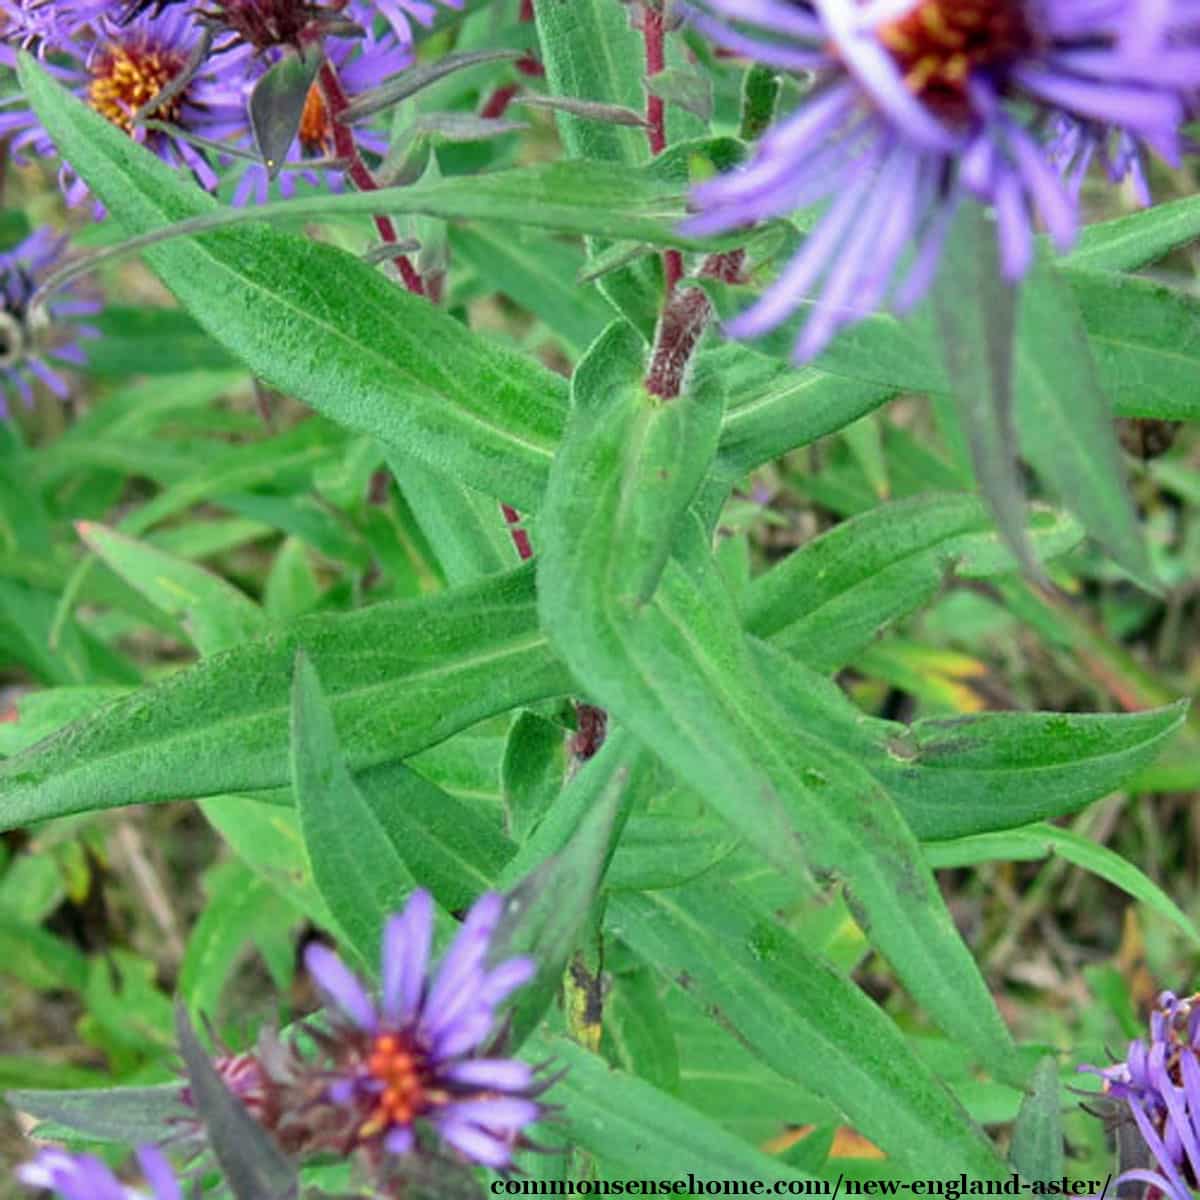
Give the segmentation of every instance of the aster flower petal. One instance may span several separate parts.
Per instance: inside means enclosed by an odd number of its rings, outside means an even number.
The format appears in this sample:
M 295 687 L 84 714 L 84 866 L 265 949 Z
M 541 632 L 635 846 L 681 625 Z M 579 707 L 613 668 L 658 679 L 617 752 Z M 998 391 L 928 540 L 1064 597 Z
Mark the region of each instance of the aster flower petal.
M 470 1123 L 447 1120 L 439 1123 L 439 1131 L 444 1139 L 470 1160 L 493 1169 L 502 1170 L 511 1165 L 512 1159 L 511 1149 L 506 1142 Z
M 886 302 L 903 312 L 927 292 L 937 266 L 949 221 L 965 195 L 993 208 L 1004 275 L 1015 283 L 1032 264 L 1035 224 L 1043 221 L 1060 252 L 1077 236 L 1082 175 L 1093 161 L 1102 161 L 1113 179 L 1128 179 L 1145 199 L 1144 150 L 1177 164 L 1183 145 L 1180 129 L 1200 93 L 1200 13 L 1163 0 L 996 0 L 990 5 L 960 4 L 953 0 L 811 0 L 803 3 L 778 0 L 691 0 L 692 22 L 718 44 L 779 64 L 794 60 L 819 70 L 819 84 L 761 140 L 749 164 L 695 188 L 685 232 L 699 236 L 736 229 L 819 204 L 824 211 L 804 242 L 755 305 L 726 327 L 732 337 L 758 337 L 803 308 L 808 315 L 795 352 L 802 361 L 821 351 L 835 331 Z M 877 199 L 877 190 L 894 191 L 901 212 L 893 217 Z M 891 280 L 908 259 L 907 275 L 898 286 Z M 872 253 L 886 230 L 886 254 Z
M 402 914 L 392 917 L 385 928 L 383 955 L 383 991 L 382 1010 L 385 1020 L 394 1023 L 405 1023 L 417 1012 L 427 972 L 433 932 L 433 914 L 432 897 L 426 889 L 418 889 L 412 893 Z
M 156 1146 L 145 1145 L 138 1148 L 135 1153 L 143 1174 L 158 1200 L 182 1200 L 182 1190 L 171 1166 L 165 1156 Z
M 491 1007 L 499 1005 L 514 991 L 530 982 L 536 974 L 537 968 L 536 962 L 529 956 L 519 956 L 505 961 L 486 975 L 482 983 L 479 995 L 480 1002 Z
M 307 947 L 304 957 L 306 967 L 318 985 L 344 1014 L 361 1029 L 367 1032 L 374 1032 L 378 1025 L 378 1018 L 374 1006 L 358 978 L 345 965 L 337 954 L 315 941 Z
M 90 1154 L 73 1154 L 57 1148 L 48 1148 L 41 1151 L 33 1161 L 19 1166 L 16 1171 L 17 1178 L 28 1186 L 54 1191 L 66 1200 L 146 1200 L 142 1193 L 126 1187 L 103 1161 Z M 155 1147 L 143 1146 L 136 1153 L 155 1200 L 181 1200 L 182 1192 L 173 1171 L 163 1155 Z
M 506 902 L 498 893 L 486 893 L 472 906 L 431 982 L 429 961 L 433 927 L 433 901 L 428 892 L 418 889 L 386 924 L 382 947 L 383 1001 L 377 1013 L 361 983 L 331 950 L 314 944 L 305 952 L 309 970 L 336 1006 L 319 1041 L 329 1061 L 320 1067 L 320 1093 L 326 1106 L 337 1106 L 328 1126 L 338 1131 L 330 1145 L 362 1145 L 371 1155 L 416 1153 L 424 1144 L 423 1130 L 431 1130 L 460 1156 L 478 1165 L 506 1167 L 524 1126 L 538 1120 L 545 1110 L 536 1098 L 549 1086 L 528 1063 L 496 1057 L 498 1005 L 532 977 L 537 967 L 529 957 L 515 957 L 489 968 L 485 965 L 494 956 L 492 943 Z M 490 1057 L 475 1057 L 486 1044 Z
M 454 1083 L 466 1087 L 475 1087 L 491 1091 L 518 1092 L 533 1086 L 534 1077 L 532 1067 L 519 1060 L 497 1059 L 473 1059 L 454 1064 L 446 1070 L 446 1077 Z
M 62 263 L 68 239 L 43 226 L 7 252 L 0 253 L 0 334 L 5 360 L 0 367 L 0 416 L 5 412 L 4 393 L 14 389 L 26 405 L 32 402 L 31 376 L 62 400 L 72 391 L 66 379 L 46 359 L 77 367 L 87 361 L 81 341 L 98 335 L 95 329 L 74 319 L 96 314 L 100 304 L 80 291 L 77 283 L 53 294 L 38 313 L 30 309 L 37 287 Z

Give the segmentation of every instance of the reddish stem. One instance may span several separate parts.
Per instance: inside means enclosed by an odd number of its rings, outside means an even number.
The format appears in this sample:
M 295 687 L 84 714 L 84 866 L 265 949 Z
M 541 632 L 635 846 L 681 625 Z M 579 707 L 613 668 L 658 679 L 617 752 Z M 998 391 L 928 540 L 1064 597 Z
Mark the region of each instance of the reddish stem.
M 339 119 L 350 103 L 333 64 L 326 58 L 320 70 L 319 83 L 333 132 L 335 152 L 337 157 L 346 161 L 348 175 L 357 188 L 364 192 L 377 191 L 378 185 L 359 152 L 352 130 Z M 406 287 L 411 293 L 421 295 L 425 290 L 421 278 L 406 255 L 398 252 L 393 260 Z M 383 214 L 376 214 L 373 219 L 381 240 L 388 245 L 399 241 L 391 218 Z
M 652 6 L 652 0 L 648 1 L 643 10 L 643 29 L 647 79 L 663 72 L 665 65 L 665 40 L 663 14 Z M 666 147 L 665 121 L 665 106 L 663 100 L 647 91 L 647 135 L 652 154 L 659 155 Z
M 496 119 L 502 117 L 519 91 L 519 85 L 510 83 L 496 89 L 482 107 L 479 115 L 485 119 Z
M 665 400 L 673 400 L 681 394 L 690 362 L 712 314 L 711 304 L 705 292 L 698 287 L 689 287 L 670 296 L 660 319 L 650 363 L 645 380 L 646 389 L 650 394 Z M 699 276 L 733 283 L 739 282 L 745 258 L 744 251 L 710 255 L 700 268 Z
M 647 80 L 665 69 L 665 29 L 663 12 L 653 6 L 653 0 L 646 0 L 643 7 L 643 31 Z M 648 143 L 652 154 L 656 156 L 666 148 L 665 102 L 647 89 L 647 105 L 646 114 Z M 683 255 L 677 250 L 667 250 L 663 256 L 666 296 L 670 297 L 683 274 Z
M 524 562 L 533 556 L 533 549 L 527 532 L 520 526 L 521 516 L 519 512 L 509 505 L 501 503 L 501 509 L 508 527 L 511 537 L 520 559 Z

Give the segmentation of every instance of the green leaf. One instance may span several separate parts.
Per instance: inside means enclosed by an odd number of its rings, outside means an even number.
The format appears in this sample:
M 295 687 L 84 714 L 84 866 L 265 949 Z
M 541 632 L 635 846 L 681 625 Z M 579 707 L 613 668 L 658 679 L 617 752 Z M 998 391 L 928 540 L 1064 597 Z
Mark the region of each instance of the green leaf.
M 599 102 L 641 112 L 646 109 L 643 78 L 644 46 L 640 33 L 633 29 L 626 10 L 603 0 L 574 0 L 565 4 L 544 4 L 535 8 L 535 19 L 548 90 L 553 97 Z M 651 156 L 643 129 L 592 121 L 562 112 L 556 116 L 560 138 L 569 158 L 601 164 L 604 170 L 643 163 Z M 648 343 L 653 337 L 663 288 L 660 266 L 655 258 L 646 258 L 605 274 L 597 286 L 606 299 L 630 321 Z M 605 253 L 610 239 L 595 238 L 588 241 L 589 258 Z M 610 238 L 643 241 L 627 234 L 611 233 Z
M 372 434 L 523 507 L 536 508 L 563 419 L 561 380 L 536 362 L 476 336 L 439 309 L 400 290 L 362 262 L 329 246 L 255 226 L 165 243 L 146 250 L 147 259 L 212 336 L 273 386 L 301 399 L 347 427 Z M 23 88 L 57 145 L 127 233 L 138 233 L 215 210 L 216 202 L 179 180 L 175 172 L 63 90 L 27 55 L 19 67 Z
M 639 384 L 640 357 L 627 333 L 617 329 L 596 344 L 575 374 L 571 420 L 555 463 L 540 524 L 539 599 L 545 628 L 587 694 L 654 751 L 750 844 L 803 887 L 804 868 L 845 879 L 874 941 L 930 1013 L 1001 1075 L 1012 1069 L 1011 1042 L 973 961 L 957 934 L 915 841 L 883 789 L 834 744 L 813 738 L 772 699 L 774 681 L 758 670 L 702 530 L 689 518 L 671 518 L 687 501 L 688 456 L 685 437 L 651 455 L 656 412 Z M 671 540 L 678 557 L 667 563 L 652 599 L 648 597 L 664 542 Z M 654 521 L 637 524 L 654 496 Z M 674 405 L 702 404 L 703 398 L 684 396 Z
M 651 970 L 636 961 L 632 968 L 613 972 L 610 988 L 603 1001 L 603 1048 L 608 1057 L 623 1069 L 670 1093 L 678 1093 L 680 1078 L 680 1067 L 674 1029 L 658 993 L 658 980 Z
M 414 881 L 398 851 L 348 771 L 339 746 L 332 715 L 313 666 L 301 650 L 296 657 L 291 710 L 291 754 L 293 785 L 303 836 L 317 886 L 337 923 L 365 963 L 377 961 L 385 921 L 414 887 Z
M 886 403 L 895 393 L 892 387 L 850 379 L 809 368 L 797 368 L 741 345 L 727 344 L 700 354 L 696 373 L 712 370 L 723 377 L 729 398 L 722 425 L 718 463 L 734 479 L 798 447 L 804 446 L 847 426 Z
M 100 338 L 88 342 L 86 362 L 78 370 L 87 375 L 114 378 L 142 375 L 167 376 L 194 371 L 222 371 L 237 365 L 235 360 L 207 334 L 188 313 L 174 308 L 137 308 L 106 305 L 100 313 L 87 320 L 100 331 Z
M 324 59 L 324 54 L 315 49 L 307 58 L 303 51 L 297 54 L 287 52 L 263 72 L 252 87 L 247 103 L 247 112 L 256 148 L 271 179 L 275 178 L 298 133 L 309 93 Z
M 265 632 L 267 627 L 266 617 L 252 600 L 232 584 L 202 568 L 94 522 L 77 522 L 77 532 L 87 546 L 161 611 L 181 621 L 198 650 L 205 656 L 235 646 Z
M 1027 537 L 1023 491 L 1019 474 L 1014 385 L 1015 369 L 1014 346 L 1017 306 L 1016 290 L 1002 279 L 995 232 L 981 205 L 970 201 L 961 208 L 948 237 L 942 266 L 930 295 L 937 322 L 940 345 L 961 425 L 969 446 L 976 479 L 1003 536 L 1026 572 L 1038 580 L 1043 577 Z
M 517 558 L 511 539 L 504 527 L 497 502 L 438 470 L 398 450 L 388 449 L 387 462 L 422 534 L 430 544 L 448 583 L 452 585 L 465 584 L 516 566 Z
M 934 867 L 969 866 L 983 861 L 1039 858 L 1057 854 L 1078 866 L 1104 879 L 1155 911 L 1180 929 L 1194 943 L 1200 946 L 1200 931 L 1167 894 L 1140 870 L 1117 853 L 1070 830 L 1040 823 L 1004 832 L 980 834 L 944 842 L 929 843 L 925 848 L 928 860 Z
M 1047 255 L 1039 259 L 1022 285 L 1017 339 L 1020 368 L 1017 400 L 1024 453 L 1044 481 L 1079 515 L 1089 534 L 1138 582 L 1154 591 L 1159 587 L 1150 563 L 1137 513 L 1127 489 L 1110 406 L 1103 390 L 1072 292 Z
M 75 991 L 82 990 L 88 975 L 85 957 L 74 947 L 37 925 L 15 920 L 7 913 L 0 913 L 0 973 L 10 975 L 32 989 Z
M 563 973 L 594 904 L 631 807 L 635 792 L 628 769 L 622 766 L 606 774 L 599 803 L 593 806 L 579 823 L 566 844 L 508 892 L 505 914 L 497 930 L 490 953 L 493 963 L 518 955 L 529 955 L 537 965 L 537 975 L 516 999 L 511 1016 L 514 1044 L 519 1046 L 538 1024 L 553 1000 Z
M 378 605 L 356 613 L 303 617 L 284 631 L 219 654 L 112 703 L 0 766 L 0 826 L 8 828 L 64 814 L 128 804 L 284 786 L 289 780 L 287 728 L 292 665 L 296 651 L 303 648 L 323 677 L 348 763 L 353 770 L 404 758 L 496 713 L 566 692 L 570 682 L 537 627 L 532 572 L 525 569 L 431 598 Z
M 1181 199 L 1155 205 L 1148 209 L 1086 227 L 1082 232 L 1077 246 L 1065 260 L 1070 266 L 1102 271 L 1130 271 L 1146 265 L 1164 256 L 1173 249 L 1200 238 L 1200 204 L 1193 195 Z
M 255 937 L 294 922 L 298 917 L 297 910 L 282 900 L 273 888 L 239 862 L 224 862 L 206 875 L 207 903 L 192 927 L 179 973 L 178 989 L 195 1020 L 205 1016 L 214 1021 L 219 1017 L 222 994 L 237 961 Z
M 295 1169 L 262 1126 L 255 1120 L 246 1107 L 225 1085 L 193 1031 L 184 1006 L 180 1003 L 176 1009 L 176 1025 L 180 1051 L 187 1072 L 191 1102 L 204 1126 L 207 1143 L 220 1167 L 224 1182 L 237 1200 L 290 1200 L 298 1194 L 298 1182 Z
M 938 839 L 1028 824 L 1032 820 L 1066 815 L 1118 788 L 1122 782 L 1153 760 L 1185 720 L 1186 704 L 1179 704 L 1135 714 L 982 713 L 960 718 L 921 720 L 887 743 L 879 770 L 913 828 L 922 839 Z
M 569 4 L 549 4 L 536 9 L 535 14 L 547 84 L 551 95 L 618 105 L 640 111 L 644 108 L 642 69 L 644 54 L 641 36 L 629 26 L 628 14 L 602 0 L 576 0 Z M 569 157 L 607 163 L 634 163 L 647 161 L 649 150 L 644 131 L 580 118 L 561 112 L 556 116 L 560 134 Z
M 480 893 L 491 888 L 516 849 L 492 822 L 404 763 L 389 763 L 358 774 L 355 780 L 364 803 L 373 816 L 376 829 L 394 847 L 417 883 L 429 889 L 443 909 L 454 911 L 468 906 Z
M 764 678 L 770 679 L 780 701 L 796 723 L 815 736 L 840 745 L 884 785 L 918 838 L 928 841 L 1026 825 L 1035 820 L 1067 815 L 1112 791 L 1154 759 L 1186 718 L 1185 702 L 1136 714 L 983 713 L 918 721 L 910 726 L 865 717 L 836 684 L 761 641 L 752 647 Z
M 1064 1173 L 1064 1135 L 1058 1066 L 1053 1056 L 1047 1056 L 1040 1061 L 1030 1080 L 1030 1089 L 1023 1102 L 1014 1127 L 1009 1156 L 1011 1163 L 1027 1183 L 1047 1183 L 1060 1180 Z
M 483 281 L 533 313 L 576 354 L 582 353 L 608 323 L 612 314 L 602 299 L 575 282 L 584 260 L 578 249 L 546 236 L 529 236 L 509 228 L 482 224 L 474 228 L 453 225 L 448 233 L 456 261 L 466 262 Z
M 262 802 L 250 796 L 212 796 L 199 804 L 205 818 L 228 846 L 254 874 L 316 925 L 332 928 L 333 919 L 313 878 L 312 866 L 306 854 L 298 816 L 294 811 Z
M 613 930 L 650 964 L 681 987 L 696 1005 L 772 1068 L 833 1103 L 854 1127 L 905 1167 L 918 1170 L 932 1160 L 943 1164 L 948 1175 L 962 1171 L 975 1178 L 1003 1178 L 1004 1168 L 991 1145 L 908 1046 L 896 1027 L 860 990 L 778 925 L 764 923 L 726 890 L 695 885 L 674 891 L 642 896 L 623 894 L 610 901 L 609 918 Z
M 551 1096 L 562 1108 L 559 1129 L 567 1145 L 586 1149 L 621 1176 L 679 1180 L 780 1180 L 801 1185 L 808 1177 L 759 1151 L 668 1094 L 631 1075 L 611 1068 L 606 1061 L 562 1037 L 542 1035 L 526 1044 L 538 1058 L 549 1059 L 566 1070 Z
M 726 825 L 704 817 L 660 813 L 656 814 L 636 814 L 630 818 L 609 874 L 609 886 L 615 890 L 646 891 L 678 887 L 712 869 L 735 849 L 737 842 Z
M 1168 332 L 1193 305 L 1173 293 L 1169 302 L 1161 299 L 1161 288 L 1113 273 L 1065 269 L 1061 272 L 1081 308 L 1101 387 L 1110 396 L 1115 416 L 1160 416 L 1172 419 L 1200 420 L 1200 399 L 1192 394 L 1164 397 L 1138 388 L 1138 380 L 1161 370 L 1169 375 L 1186 369 L 1180 362 L 1180 348 L 1169 342 Z M 949 381 L 938 357 L 929 323 L 918 314 L 905 322 L 881 312 L 842 332 L 813 365 L 819 371 L 897 391 L 950 393 Z M 710 295 L 721 318 L 729 318 L 752 303 L 756 293 L 715 280 L 698 281 Z M 756 352 L 788 362 L 797 331 L 792 323 L 751 344 Z M 1192 357 L 1190 339 L 1182 347 L 1184 364 Z M 1154 309 L 1161 303 L 1170 311 L 1157 317 Z M 1018 373 L 1025 369 L 1024 361 L 1018 363 Z
M 889 625 L 930 601 L 951 573 L 959 578 L 979 578 L 1016 569 L 1016 563 L 992 526 L 986 508 L 976 497 L 958 494 L 927 494 L 881 506 L 843 522 L 794 552 L 751 584 L 744 609 L 745 627 L 756 636 L 767 638 L 817 671 L 831 671 L 845 664 Z M 1064 515 L 1035 509 L 1027 536 L 1036 556 L 1045 559 L 1073 548 L 1083 534 L 1077 523 Z
M 121 1143 L 127 1146 L 158 1142 L 176 1134 L 180 1120 L 194 1119 L 194 1113 L 181 1102 L 181 1086 L 178 1082 L 147 1087 L 128 1087 L 46 1091 L 36 1090 L 16 1090 L 7 1092 L 5 1098 L 14 1109 L 97 1141 Z
M 1200 421 L 1200 408 L 1193 385 L 1200 367 L 1200 340 L 1195 332 L 1200 324 L 1200 299 L 1145 278 L 1073 269 L 1064 273 L 1085 324 L 1096 367 L 1118 415 L 1186 421 Z
M 562 727 L 530 712 L 523 712 L 514 722 L 505 747 L 502 771 L 504 802 L 509 832 L 517 843 L 523 842 L 550 808 L 562 790 L 567 770 L 566 734 Z

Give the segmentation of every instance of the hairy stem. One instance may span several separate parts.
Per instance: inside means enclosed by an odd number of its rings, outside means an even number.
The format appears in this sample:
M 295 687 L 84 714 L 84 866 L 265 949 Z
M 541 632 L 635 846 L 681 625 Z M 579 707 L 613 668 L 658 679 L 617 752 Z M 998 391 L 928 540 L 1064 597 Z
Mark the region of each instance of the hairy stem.
M 334 65 L 326 58 L 322 65 L 319 76 L 319 86 L 332 125 L 336 155 L 347 163 L 347 174 L 358 190 L 365 192 L 375 191 L 379 186 L 362 158 L 351 128 L 339 120 L 350 103 Z M 407 290 L 414 294 L 424 295 L 425 290 L 422 280 L 406 254 L 398 251 L 393 261 Z M 386 214 L 377 214 L 373 219 L 381 240 L 386 244 L 396 244 L 398 239 L 394 222 Z

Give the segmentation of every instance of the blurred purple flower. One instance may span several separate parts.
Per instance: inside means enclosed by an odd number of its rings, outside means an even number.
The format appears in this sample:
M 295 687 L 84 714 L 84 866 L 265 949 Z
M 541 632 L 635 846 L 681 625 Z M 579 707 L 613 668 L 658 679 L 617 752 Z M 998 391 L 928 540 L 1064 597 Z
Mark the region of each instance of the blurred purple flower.
M 145 1193 L 122 1184 L 104 1162 L 92 1155 L 71 1153 L 55 1148 L 41 1150 L 33 1161 L 16 1168 L 17 1179 L 28 1186 L 56 1192 L 66 1200 L 145 1200 Z M 143 1146 L 136 1151 L 136 1156 L 155 1200 L 182 1200 L 182 1191 L 170 1165 L 160 1151 L 151 1146 Z
M 399 39 L 406 44 L 411 45 L 413 38 L 411 26 L 412 19 L 425 28 L 431 27 L 438 11 L 437 5 L 424 0 L 376 0 L 375 6 L 379 12 L 388 22 Z M 459 10 L 463 7 L 463 0 L 439 0 L 444 5 Z
M 1148 147 L 1172 164 L 1179 161 L 1187 103 L 1200 85 L 1200 54 L 1194 5 L 1183 0 L 759 0 L 693 0 L 691 18 L 717 45 L 786 71 L 815 72 L 815 83 L 799 108 L 766 133 L 748 166 L 695 188 L 695 214 L 683 228 L 693 235 L 721 233 L 818 204 L 826 206 L 796 255 L 756 304 L 728 325 L 732 336 L 755 337 L 775 328 L 803 306 L 811 309 L 794 352 L 803 361 L 819 353 L 839 329 L 888 304 L 901 313 L 920 301 L 935 277 L 942 245 L 959 201 L 972 196 L 994 208 L 1002 270 L 1011 282 L 1025 274 L 1034 255 L 1034 223 L 1039 217 L 1060 251 L 1070 246 L 1078 230 L 1078 202 L 1054 165 L 1054 154 L 1033 132 L 1058 115 L 1080 123 L 1080 145 L 1065 159 L 1077 168 L 1097 128 L 1110 129 L 1126 148 L 1110 160 L 1110 169 L 1121 174 L 1135 170 L 1127 148 Z
M 186 168 L 205 189 L 215 188 L 218 179 L 206 156 L 182 137 L 133 123 L 136 111 L 182 77 L 201 36 L 200 26 L 186 10 L 170 8 L 158 15 L 143 14 L 122 25 L 110 19 L 54 28 L 54 39 L 46 41 L 45 52 L 53 56 L 49 68 L 59 81 L 111 122 L 173 166 Z M 244 126 L 243 82 L 249 51 L 244 48 L 208 61 L 175 97 L 152 116 L 189 134 L 216 141 L 228 136 Z M 55 146 L 33 109 L 19 99 L 17 104 L 0 113 L 0 136 L 11 136 L 12 155 L 18 162 L 55 156 Z M 60 171 L 60 183 L 69 204 L 77 204 L 89 193 L 86 185 L 65 162 Z M 6 44 L 0 47 L 0 63 L 14 65 L 13 48 Z
M 1101 1076 L 1107 1096 L 1127 1107 L 1158 1170 L 1137 1168 L 1124 1171 L 1115 1182 L 1119 1185 L 1127 1181 L 1143 1182 L 1159 1190 L 1170 1200 L 1192 1200 L 1200 1176 L 1200 995 L 1182 999 L 1163 991 L 1151 1016 L 1149 1044 L 1139 1039 L 1130 1043 L 1126 1060 L 1105 1068 L 1082 1066 L 1078 1070 Z
M 0 416 L 7 415 L 6 395 L 14 390 L 28 407 L 34 397 L 30 377 L 41 382 L 62 400 L 69 395 L 69 386 L 48 359 L 76 367 L 87 361 L 80 339 L 99 337 L 98 330 L 77 320 L 95 314 L 101 308 L 98 302 L 69 287 L 55 293 L 44 308 L 32 312 L 29 305 L 39 284 L 59 264 L 68 240 L 43 227 L 0 256 Z
M 522 1131 L 545 1113 L 535 1098 L 550 1084 L 538 1080 L 534 1069 L 519 1060 L 496 1057 L 499 1007 L 509 995 L 532 979 L 536 964 L 525 956 L 489 966 L 491 944 L 505 904 L 499 893 L 486 893 L 473 905 L 435 975 L 430 976 L 429 963 L 433 932 L 433 905 L 429 893 L 419 889 L 385 927 L 382 951 L 382 999 L 376 1006 L 357 977 L 326 947 L 313 943 L 305 953 L 306 967 L 334 1005 L 332 1033 L 325 1040 L 335 1062 L 327 1087 L 327 1099 L 354 1114 L 354 1144 L 379 1146 L 394 1154 L 407 1154 L 418 1147 L 418 1122 L 424 1123 L 466 1161 L 500 1170 L 511 1169 L 513 1150 L 527 1144 Z
M 47 45 L 69 36 L 80 26 L 101 14 L 107 7 L 107 0 L 0 0 L 0 39 L 10 45 L 44 54 Z
M 363 37 L 326 37 L 324 50 L 350 100 L 382 83 L 405 70 L 413 63 L 410 44 L 400 41 L 389 31 L 379 35 L 374 31 L 370 6 L 362 0 L 352 0 L 345 15 L 365 31 Z M 279 194 L 288 199 L 295 194 L 297 175 L 310 184 L 340 191 L 344 185 L 344 171 L 324 168 L 288 169 L 288 164 L 301 164 L 314 159 L 328 159 L 334 157 L 334 130 L 318 82 L 310 88 L 297 134 L 278 177 Z M 264 203 L 268 199 L 271 182 L 266 168 L 256 162 L 248 167 L 234 190 L 233 203 L 238 206 L 250 201 Z M 360 126 L 355 128 L 355 139 L 360 149 L 381 157 L 387 152 L 388 136 L 378 131 Z M 239 141 L 248 147 L 254 144 L 246 120 Z M 246 84 L 247 100 L 253 84 Z

